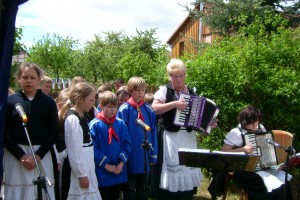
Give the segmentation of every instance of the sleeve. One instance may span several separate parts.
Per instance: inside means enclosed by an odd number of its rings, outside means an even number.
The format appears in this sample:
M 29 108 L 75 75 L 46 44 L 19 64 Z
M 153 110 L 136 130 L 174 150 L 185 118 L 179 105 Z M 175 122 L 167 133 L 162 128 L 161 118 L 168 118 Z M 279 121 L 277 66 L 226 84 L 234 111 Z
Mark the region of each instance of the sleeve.
M 153 163 L 157 163 L 158 150 L 158 146 L 157 131 L 156 120 L 156 116 L 153 110 L 151 113 L 151 129 L 152 143 L 151 154 L 151 158 L 150 162 Z
M 235 128 L 231 130 L 226 136 L 224 140 L 224 143 L 230 145 L 237 147 L 241 147 L 243 144 L 243 139 L 241 134 L 242 134 L 238 128 Z
M 10 134 L 10 127 L 14 126 L 13 125 L 12 121 L 13 121 L 11 117 L 12 117 L 12 110 L 9 103 L 8 101 L 6 113 L 6 117 L 4 133 L 4 144 L 6 149 L 18 160 L 24 155 L 26 154 L 18 145 L 15 140 L 10 136 L 13 134 Z
M 94 160 L 96 165 L 104 169 L 106 164 L 109 162 L 109 158 L 104 155 L 101 150 L 101 137 L 103 129 L 101 127 L 101 123 L 98 121 L 94 121 L 94 120 L 90 123 L 90 127 L 89 125 L 91 136 L 93 141 L 94 149 Z
M 65 137 L 66 149 L 70 164 L 71 167 L 73 171 L 77 177 L 84 177 L 88 175 L 87 170 L 88 172 L 88 170 L 84 161 L 83 156 L 82 150 L 83 142 L 83 132 L 78 118 L 75 115 L 71 115 L 66 118 L 65 123 Z
M 116 117 L 122 119 L 125 123 L 127 126 L 129 122 L 127 121 L 129 120 L 128 111 L 129 107 L 128 109 L 128 104 L 126 103 L 124 103 L 119 109 L 116 115 Z
M 47 124 L 47 137 L 41 145 L 40 147 L 35 153 L 38 155 L 42 158 L 46 155 L 53 146 L 55 143 L 58 137 L 58 132 L 59 128 L 58 127 L 59 122 L 58 115 L 58 111 L 55 103 L 51 98 L 49 109 L 48 107 L 48 112 L 49 120 Z
M 166 102 L 167 89 L 168 88 L 164 86 L 160 86 L 159 90 L 154 94 L 154 98 L 155 100 L 159 100 L 161 102 Z
M 122 145 L 121 151 L 118 158 L 120 159 L 118 160 L 122 160 L 124 164 L 127 162 L 130 154 L 131 148 L 131 142 L 130 137 L 128 131 L 127 125 L 123 122 L 125 121 L 121 121 L 121 125 L 120 132 L 121 130 L 120 136 L 121 134 L 124 139 Z

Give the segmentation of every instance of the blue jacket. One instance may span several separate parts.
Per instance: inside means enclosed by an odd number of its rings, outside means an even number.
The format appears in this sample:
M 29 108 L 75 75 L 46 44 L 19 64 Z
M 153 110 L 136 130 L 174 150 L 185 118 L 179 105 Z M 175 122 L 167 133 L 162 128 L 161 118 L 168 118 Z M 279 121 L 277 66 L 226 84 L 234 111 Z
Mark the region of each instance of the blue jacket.
M 94 158 L 96 166 L 96 173 L 99 187 L 103 187 L 110 186 L 122 183 L 127 182 L 127 178 L 126 163 L 129 157 L 130 151 L 131 150 L 130 139 L 127 127 L 125 123 L 121 120 L 117 118 L 113 124 L 113 127 L 119 139 L 119 142 L 113 137 L 111 144 L 108 144 L 108 130 L 109 126 L 105 123 L 97 118 L 95 118 L 90 122 L 89 126 L 94 146 Z M 117 165 L 121 162 L 119 161 L 123 161 L 124 165 L 122 172 L 118 175 L 112 173 L 105 170 L 105 164 Z
M 144 161 L 146 161 L 147 172 L 149 172 L 150 168 L 149 160 L 152 163 L 157 163 L 157 157 L 158 149 L 157 140 L 156 117 L 153 109 L 150 105 L 146 103 L 141 106 L 141 111 L 144 118 L 144 122 L 149 126 L 150 126 L 151 130 L 146 132 L 147 139 L 149 144 L 151 145 L 147 153 L 145 158 L 144 154 L 145 152 L 142 146 L 144 143 L 144 130 L 141 126 L 136 123 L 136 119 L 138 118 L 138 113 L 136 108 L 131 106 L 127 101 L 126 103 L 122 104 L 119 109 L 117 113 L 117 117 L 121 118 L 126 123 L 128 127 L 128 131 L 130 136 L 132 149 L 129 159 L 127 163 L 128 173 L 131 174 L 141 174 L 145 172 Z

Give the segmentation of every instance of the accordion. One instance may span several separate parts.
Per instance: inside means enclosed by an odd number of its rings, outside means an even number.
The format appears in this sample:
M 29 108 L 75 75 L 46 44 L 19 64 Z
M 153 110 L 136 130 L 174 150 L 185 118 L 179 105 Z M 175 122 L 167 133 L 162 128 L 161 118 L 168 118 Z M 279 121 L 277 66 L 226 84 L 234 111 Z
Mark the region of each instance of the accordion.
M 186 109 L 182 111 L 178 109 L 177 109 L 173 123 L 178 126 L 188 127 L 194 129 L 194 130 L 198 130 L 207 135 L 211 132 L 211 128 L 210 126 L 216 119 L 219 113 L 219 107 L 211 100 L 207 98 L 199 96 L 181 93 L 179 99 L 184 99 L 186 103 Z
M 276 165 L 277 165 L 277 160 L 275 147 L 270 145 L 265 140 L 269 139 L 273 140 L 273 136 L 272 132 L 262 132 L 260 133 L 247 133 L 243 134 L 243 136 L 244 144 L 248 144 L 251 143 L 253 147 L 253 154 L 260 156 L 260 158 L 256 166 L 255 171 L 257 171 L 266 168 Z

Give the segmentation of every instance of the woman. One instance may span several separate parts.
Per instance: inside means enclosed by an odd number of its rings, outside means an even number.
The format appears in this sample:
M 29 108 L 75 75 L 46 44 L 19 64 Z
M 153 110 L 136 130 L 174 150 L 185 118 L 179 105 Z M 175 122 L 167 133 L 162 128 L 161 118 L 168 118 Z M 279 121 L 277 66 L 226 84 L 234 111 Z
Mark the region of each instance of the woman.
M 159 153 L 158 157 L 159 163 L 156 171 L 160 177 L 158 197 L 160 199 L 192 199 L 193 195 L 194 189 L 199 186 L 202 179 L 202 175 L 199 168 L 192 168 L 179 165 L 178 148 L 197 148 L 196 132 L 185 128 L 174 125 L 173 122 L 176 111 L 176 109 L 183 110 L 186 108 L 186 104 L 184 100 L 180 100 L 179 97 L 180 93 L 194 94 L 192 90 L 185 85 L 186 67 L 182 61 L 178 59 L 172 59 L 167 66 L 167 71 L 170 83 L 164 86 L 161 86 L 159 90 L 154 94 L 154 100 L 152 105 L 157 115 L 160 115 L 159 124 L 160 129 L 159 132 Z
M 259 200 L 272 199 L 283 199 L 284 189 L 285 173 L 282 171 L 264 169 L 256 172 L 235 172 L 234 175 L 235 178 L 241 186 L 247 193 L 251 199 Z M 224 144 L 221 150 L 228 152 L 243 152 L 247 154 L 252 154 L 254 149 L 252 143 L 245 144 L 243 137 L 247 133 L 254 133 L 267 132 L 263 125 L 260 125 L 261 111 L 250 105 L 241 110 L 238 116 L 239 125 L 235 128 L 230 131 L 226 136 L 224 140 Z M 289 188 L 287 191 L 287 199 L 291 199 L 291 194 Z

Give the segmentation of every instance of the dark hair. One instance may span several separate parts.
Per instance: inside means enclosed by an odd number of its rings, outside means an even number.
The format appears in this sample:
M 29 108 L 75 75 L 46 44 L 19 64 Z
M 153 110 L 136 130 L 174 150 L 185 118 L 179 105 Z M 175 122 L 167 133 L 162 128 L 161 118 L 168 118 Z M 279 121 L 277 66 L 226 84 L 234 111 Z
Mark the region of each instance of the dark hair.
M 241 110 L 238 116 L 238 120 L 241 125 L 242 128 L 245 128 L 246 125 L 252 124 L 258 121 L 260 121 L 261 117 L 261 113 L 259 109 L 257 109 L 253 106 L 250 105 Z

